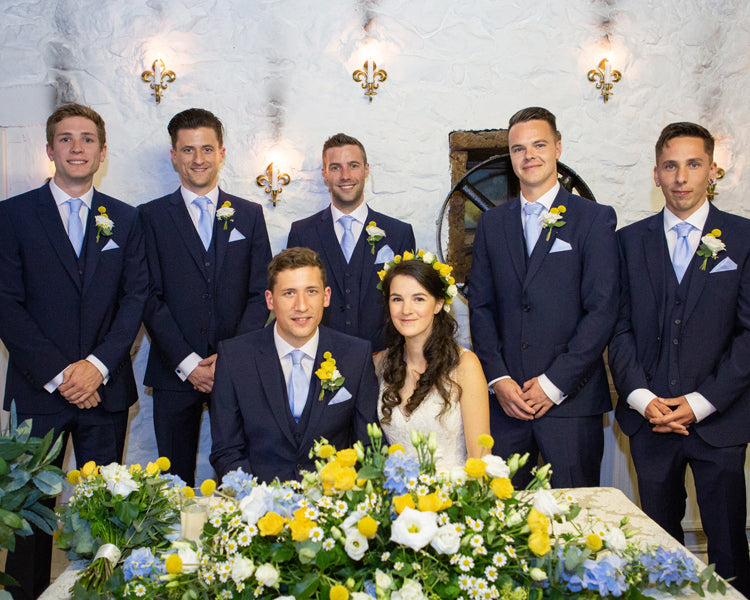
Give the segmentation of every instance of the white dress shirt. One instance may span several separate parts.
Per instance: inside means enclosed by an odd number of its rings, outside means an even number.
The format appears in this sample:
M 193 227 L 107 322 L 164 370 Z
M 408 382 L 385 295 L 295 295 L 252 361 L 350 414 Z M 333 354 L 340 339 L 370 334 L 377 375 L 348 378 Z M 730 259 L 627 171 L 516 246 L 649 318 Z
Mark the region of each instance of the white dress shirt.
M 319 329 L 316 329 L 315 333 L 312 338 L 300 347 L 296 348 L 287 342 L 279 335 L 276 322 L 274 325 L 274 342 L 280 361 L 287 388 L 293 367 L 291 353 L 296 349 L 301 350 L 304 354 L 301 364 L 307 380 L 308 386 L 308 392 L 310 382 L 314 369 L 314 363 L 317 352 L 319 340 Z

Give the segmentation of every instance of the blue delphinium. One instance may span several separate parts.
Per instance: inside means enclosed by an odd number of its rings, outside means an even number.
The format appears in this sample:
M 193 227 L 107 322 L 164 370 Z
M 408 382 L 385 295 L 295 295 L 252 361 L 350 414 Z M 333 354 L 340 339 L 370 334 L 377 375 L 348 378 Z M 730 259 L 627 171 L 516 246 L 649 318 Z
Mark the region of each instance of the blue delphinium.
M 592 591 L 596 591 L 603 597 L 610 595 L 618 597 L 622 595 L 628 588 L 623 571 L 628 562 L 625 558 L 612 554 L 598 560 L 587 559 L 583 564 L 584 572 L 582 580 L 585 588 Z
M 182 478 L 177 475 L 169 473 L 162 473 L 158 476 L 162 479 L 167 481 L 170 486 L 180 490 L 186 486 L 186 482 Z
M 367 594 L 374 598 L 377 598 L 376 585 L 373 580 L 367 580 L 364 584 L 363 591 Z
M 123 574 L 126 581 L 135 578 L 152 578 L 155 574 L 155 567 L 158 563 L 153 554 L 149 548 L 137 548 L 124 560 L 123 567 Z
M 395 451 L 386 460 L 384 468 L 384 474 L 387 479 L 384 485 L 384 488 L 392 491 L 394 495 L 401 495 L 407 492 L 407 482 L 418 477 L 420 472 L 419 463 L 416 457 L 412 456 L 407 456 L 403 451 Z
M 231 490 L 236 500 L 239 501 L 248 495 L 256 484 L 253 476 L 243 471 L 241 467 L 224 475 L 221 487 L 222 490 Z
M 698 581 L 697 570 L 694 562 L 682 549 L 670 550 L 660 547 L 640 555 L 639 560 L 647 569 L 650 584 L 664 584 L 668 586 L 674 584 L 681 585 L 684 581 L 693 582 Z

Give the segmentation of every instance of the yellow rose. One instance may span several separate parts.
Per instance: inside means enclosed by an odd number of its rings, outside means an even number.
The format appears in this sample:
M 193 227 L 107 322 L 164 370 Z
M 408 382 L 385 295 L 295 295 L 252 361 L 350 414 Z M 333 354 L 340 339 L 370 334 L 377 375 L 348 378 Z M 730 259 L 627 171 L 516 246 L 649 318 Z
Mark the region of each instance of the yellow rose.
M 158 465 L 152 462 L 148 462 L 145 472 L 145 473 L 150 476 L 157 474 L 159 472 L 159 468 Z
M 349 448 L 337 452 L 336 459 L 341 465 L 343 467 L 352 467 L 356 464 L 357 458 L 357 453 L 355 449 Z
M 378 276 L 381 281 L 383 280 L 387 272 L 386 270 L 381 270 L 377 272 Z
M 403 256 L 403 260 L 405 261 L 414 259 L 414 255 L 412 252 L 408 251 L 404 251 Z
M 96 475 L 98 470 L 95 461 L 87 461 L 81 469 L 80 473 L 84 478 L 88 478 Z
M 178 554 L 170 554 L 165 561 L 165 565 L 166 569 L 169 574 L 178 574 L 182 572 L 183 563 L 181 559 Z
M 322 481 L 332 484 L 336 479 L 337 474 L 342 468 L 341 464 L 335 460 L 329 462 L 321 469 L 320 474 Z
M 163 471 L 168 471 L 171 465 L 171 464 L 170 460 L 166 457 L 162 456 L 156 460 L 156 464 L 162 472 Z
M 491 435 L 487 434 L 481 434 L 478 438 L 478 445 L 483 448 L 490 449 L 494 446 L 494 440 Z
M 357 471 L 349 466 L 341 469 L 337 474 L 334 483 L 335 490 L 346 491 L 355 486 Z
M 420 249 L 417 253 L 417 254 L 421 259 L 424 256 L 425 252 L 423 249 Z
M 548 553 L 551 548 L 549 535 L 545 532 L 533 532 L 529 538 L 529 549 L 537 555 L 542 556 Z
M 270 511 L 258 520 L 257 525 L 261 536 L 265 536 L 278 535 L 283 530 L 284 520 L 280 515 L 272 511 Z
M 596 552 L 602 548 L 603 544 L 602 540 L 597 534 L 592 532 L 587 536 L 586 541 L 586 546 L 591 550 Z
M 486 469 L 486 464 L 483 460 L 475 458 L 468 458 L 464 468 L 468 476 L 474 478 L 480 478 L 484 477 Z
M 494 494 L 500 499 L 506 499 L 511 497 L 514 490 L 513 486 L 509 478 L 496 478 L 491 481 L 490 486 Z
M 376 534 L 378 527 L 378 522 L 373 518 L 369 516 L 366 516 L 361 518 L 358 522 L 357 526 L 358 530 L 361 534 L 367 538 L 371 538 Z
M 329 600 L 348 600 L 349 596 L 349 591 L 342 585 L 338 584 L 333 586 L 330 590 L 329 595 Z
M 395 509 L 399 515 L 406 507 L 415 509 L 415 504 L 411 494 L 407 493 L 400 496 L 394 496 L 392 502 Z
M 143 470 L 142 469 L 141 465 L 139 463 L 135 463 L 130 466 L 129 471 L 132 474 L 139 473 Z
M 335 493 L 334 486 L 332 482 L 324 481 L 322 483 L 324 495 L 329 496 L 333 495 Z
M 439 271 L 440 275 L 444 277 L 448 277 L 451 273 L 452 272 L 452 268 L 450 265 L 444 264 L 440 267 Z
M 455 283 L 455 278 L 449 275 L 446 279 L 447 283 L 450 285 L 456 284 Z
M 75 469 L 68 473 L 67 479 L 70 484 L 75 485 L 79 483 L 81 478 L 81 474 L 79 470 Z
M 405 452 L 404 447 L 400 444 L 394 444 L 390 446 L 389 447 L 388 452 L 389 456 L 395 452 L 399 451 L 404 452 Z
M 331 457 L 335 453 L 335 449 L 332 445 L 328 444 L 324 444 L 319 446 L 317 452 L 317 456 L 322 459 L 327 459 Z
M 214 492 L 216 488 L 216 482 L 212 479 L 205 479 L 201 485 L 200 489 L 203 496 L 211 496 Z
M 549 522 L 548 517 L 534 508 L 531 508 L 527 520 L 529 528 L 533 532 L 542 532 L 546 534 L 549 528 Z
M 400 263 L 402 259 L 401 255 L 396 255 L 393 260 L 394 264 L 398 264 Z
M 309 538 L 310 532 L 315 525 L 314 522 L 306 518 L 294 518 L 289 524 L 289 528 L 292 534 L 292 539 L 296 542 L 303 542 Z
M 440 510 L 442 503 L 439 497 L 435 492 L 427 495 L 418 495 L 417 500 L 417 510 L 424 512 L 437 512 Z

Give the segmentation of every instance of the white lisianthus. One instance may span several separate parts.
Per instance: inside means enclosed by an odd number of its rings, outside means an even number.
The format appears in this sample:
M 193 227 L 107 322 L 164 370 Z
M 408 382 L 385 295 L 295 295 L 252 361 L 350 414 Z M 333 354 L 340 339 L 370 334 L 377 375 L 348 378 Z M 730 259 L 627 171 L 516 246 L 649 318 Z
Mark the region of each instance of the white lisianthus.
M 351 529 L 346 535 L 344 546 L 345 551 L 352 560 L 358 561 L 362 559 L 369 546 L 367 539 L 356 529 Z
M 553 517 L 561 511 L 554 496 L 550 490 L 542 488 L 536 491 L 533 504 L 534 508 L 541 513 L 549 517 Z
M 114 227 L 113 221 L 106 216 L 101 214 L 95 216 L 95 222 L 96 226 L 101 228 L 107 231 L 111 231 Z
M 486 475 L 492 478 L 510 478 L 510 469 L 504 459 L 499 456 L 489 454 L 482 457 L 487 466 L 485 471 Z
M 251 492 L 240 501 L 239 506 L 243 520 L 250 525 L 256 525 L 259 519 L 268 512 L 273 510 L 274 502 L 274 494 L 264 483 L 253 488 Z
M 422 257 L 422 261 L 428 264 L 432 264 L 435 258 L 435 256 L 432 252 L 425 251 L 424 255 Z
M 188 542 L 177 541 L 172 544 L 172 547 L 177 549 L 177 553 L 182 562 L 182 573 L 192 573 L 197 571 L 200 563 L 200 560 L 197 553 Z
M 216 217 L 220 219 L 229 218 L 233 217 L 235 209 L 227 206 L 220 207 L 216 211 Z
M 375 225 L 371 225 L 373 226 L 368 226 L 366 229 L 368 236 L 376 236 L 385 237 L 386 234 L 384 230 L 380 228 Z
M 254 571 L 254 565 L 252 560 L 241 556 L 242 555 L 235 555 L 232 562 L 232 566 L 231 577 L 234 582 L 237 583 L 244 581 L 252 575 Z
M 381 589 L 386 590 L 390 588 L 393 582 L 391 576 L 381 570 L 376 568 L 375 575 L 375 581 L 376 587 Z
M 538 219 L 539 223 L 543 225 L 549 225 L 554 223 L 561 219 L 563 215 L 559 213 L 554 213 L 544 210 L 540 215 Z
M 391 594 L 391 600 L 426 600 L 421 586 L 416 580 L 407 579 L 400 590 L 396 591 Z
M 109 465 L 101 467 L 100 472 L 108 490 L 111 494 L 126 497 L 139 489 L 139 485 L 132 477 L 128 469 L 120 464 L 112 463 Z
M 619 528 L 615 528 L 613 529 L 608 529 L 602 537 L 607 548 L 614 552 L 619 553 L 625 550 L 627 543 L 626 537 L 623 531 Z
M 257 568 L 255 575 L 257 581 L 261 584 L 267 587 L 271 587 L 275 586 L 279 578 L 279 574 L 275 567 L 269 563 L 265 563 Z
M 701 238 L 701 242 L 707 246 L 709 250 L 713 253 L 713 258 L 716 258 L 718 252 L 725 250 L 726 248 L 725 244 L 721 240 L 716 237 L 712 235 L 706 235 Z
M 530 570 L 529 574 L 533 580 L 539 582 L 543 581 L 547 579 L 547 575 L 545 571 L 537 567 L 535 567 Z
M 395 520 L 392 524 L 391 541 L 398 543 L 411 548 L 416 551 L 421 549 L 431 542 L 438 530 L 437 523 L 437 516 L 434 512 L 428 511 L 420 511 L 407 507 L 402 512 Z
M 331 376 L 331 380 L 335 381 L 336 380 L 340 378 L 341 378 L 341 374 L 339 370 L 336 368 L 335 368 Z
M 456 553 L 460 547 L 461 539 L 461 535 L 455 524 L 450 524 L 438 528 L 438 529 L 430 544 L 439 554 L 445 554 L 452 555 Z

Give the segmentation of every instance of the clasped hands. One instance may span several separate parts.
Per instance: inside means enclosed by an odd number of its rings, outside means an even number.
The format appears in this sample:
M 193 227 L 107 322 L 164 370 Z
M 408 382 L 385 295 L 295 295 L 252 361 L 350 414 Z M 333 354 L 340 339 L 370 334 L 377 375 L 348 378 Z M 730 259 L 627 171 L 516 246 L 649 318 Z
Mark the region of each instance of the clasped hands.
M 214 354 L 206 358 L 202 359 L 188 377 L 188 381 L 193 385 L 194 389 L 200 392 L 209 394 L 212 390 L 214 381 L 215 365 L 217 354 Z
M 685 396 L 681 396 L 676 398 L 662 398 L 656 397 L 648 404 L 645 410 L 645 415 L 652 426 L 652 430 L 656 433 L 675 433 L 686 436 L 689 434 L 687 426 L 696 421 L 695 415 Z
M 103 380 L 102 374 L 95 365 L 84 359 L 73 363 L 63 371 L 63 382 L 56 388 L 68 402 L 81 409 L 93 408 L 99 404 L 101 400 L 97 391 Z
M 542 417 L 554 404 L 541 387 L 536 377 L 526 381 L 522 387 L 511 378 L 506 378 L 493 382 L 492 387 L 504 412 L 510 417 L 522 420 L 531 420 Z

